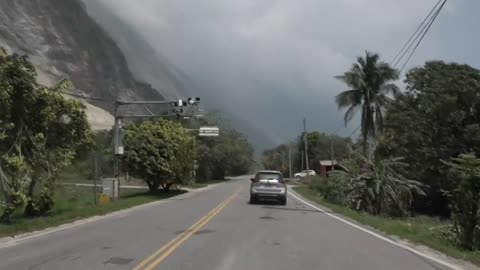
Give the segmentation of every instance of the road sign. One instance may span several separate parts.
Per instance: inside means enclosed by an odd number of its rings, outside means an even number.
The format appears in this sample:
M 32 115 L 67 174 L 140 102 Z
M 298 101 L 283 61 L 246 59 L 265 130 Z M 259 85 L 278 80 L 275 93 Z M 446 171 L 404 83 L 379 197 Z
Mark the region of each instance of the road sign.
M 217 127 L 201 127 L 199 130 L 199 136 L 205 137 L 212 136 L 219 136 L 219 128 Z

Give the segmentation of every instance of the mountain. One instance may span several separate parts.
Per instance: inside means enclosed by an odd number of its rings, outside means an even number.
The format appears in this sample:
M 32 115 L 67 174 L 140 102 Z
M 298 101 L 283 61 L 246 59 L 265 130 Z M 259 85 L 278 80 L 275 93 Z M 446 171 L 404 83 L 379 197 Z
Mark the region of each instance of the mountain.
M 1 0 L 0 5 L 0 45 L 9 51 L 29 55 L 31 60 L 37 68 L 39 81 L 43 84 L 50 85 L 63 78 L 70 78 L 80 93 L 93 97 L 108 100 L 108 102 L 93 100 L 89 102 L 102 108 L 112 111 L 113 106 L 111 101 L 119 98 L 128 99 L 163 99 L 168 96 L 175 96 L 186 91 L 184 86 L 180 84 L 182 74 L 174 74 L 165 64 L 164 69 L 155 69 L 156 80 L 152 80 L 158 90 L 151 86 L 147 77 L 137 76 L 142 73 L 132 56 L 128 60 L 132 61 L 131 66 L 121 49 L 114 40 L 88 13 L 85 4 L 79 0 Z M 140 61 L 144 61 L 152 52 L 143 47 Z
M 223 102 L 209 90 L 209 85 L 198 81 L 193 82 L 187 75 L 168 60 L 168 56 L 162 55 L 151 46 L 162 46 L 162 44 L 149 44 L 144 37 L 103 5 L 101 0 L 0 0 L 0 45 L 9 51 L 29 55 L 39 74 L 38 79 L 42 84 L 51 85 L 63 78 L 70 78 L 80 94 L 102 99 L 108 101 L 89 100 L 94 106 L 87 104 L 88 115 L 93 125 L 99 128 L 108 128 L 113 121 L 113 117 L 99 108 L 112 112 L 113 106 L 112 99 L 172 99 L 191 96 L 200 96 L 204 107 L 211 111 L 220 109 L 234 128 L 246 134 L 257 149 L 269 148 L 273 141 L 249 120 L 241 119 L 231 109 L 228 102 Z
M 102 4 L 102 1 L 96 0 L 82 0 L 90 17 L 94 19 L 113 38 L 124 54 L 131 70 L 135 77 L 147 82 L 160 92 L 162 96 L 168 99 L 175 99 L 185 97 L 192 95 L 193 86 L 188 77 L 182 71 L 178 69 L 165 57 L 157 53 L 145 39 L 137 32 Z

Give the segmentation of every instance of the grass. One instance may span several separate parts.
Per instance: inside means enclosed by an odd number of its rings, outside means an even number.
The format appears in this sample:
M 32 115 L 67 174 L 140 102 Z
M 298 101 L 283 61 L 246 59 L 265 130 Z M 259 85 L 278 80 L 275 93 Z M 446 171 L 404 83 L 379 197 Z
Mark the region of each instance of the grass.
M 89 187 L 62 186 L 58 186 L 56 193 L 56 202 L 54 207 L 48 216 L 32 219 L 23 217 L 21 211 L 15 213 L 12 224 L 8 225 L 0 224 L 0 237 L 11 236 L 23 233 L 44 229 L 50 227 L 72 222 L 80 219 L 98 215 L 102 215 L 119 210 L 167 198 L 181 194 L 186 192 L 181 190 L 173 190 L 169 192 L 160 192 L 153 194 L 144 191 L 121 189 L 120 199 L 114 202 L 101 206 L 94 204 L 94 189 Z
M 394 235 L 412 242 L 430 247 L 443 253 L 453 257 L 471 262 L 480 267 L 480 252 L 467 251 L 444 239 L 439 238 L 433 233 L 432 228 L 441 225 L 447 224 L 446 222 L 435 218 L 422 216 L 418 217 L 403 219 L 397 219 L 375 216 L 360 212 L 344 207 L 330 203 L 325 201 L 319 193 L 305 186 L 301 186 L 292 188 L 306 198 L 310 200 L 326 207 L 335 212 L 358 222 L 369 226 L 390 235 Z

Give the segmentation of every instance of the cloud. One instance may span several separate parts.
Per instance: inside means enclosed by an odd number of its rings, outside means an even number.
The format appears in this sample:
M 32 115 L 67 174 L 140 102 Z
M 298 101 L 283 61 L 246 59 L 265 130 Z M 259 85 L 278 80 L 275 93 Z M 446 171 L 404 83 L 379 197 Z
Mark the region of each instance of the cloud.
M 328 1 L 308 0 L 193 0 L 189 1 L 167 0 L 98 0 L 142 34 L 152 47 L 189 75 L 199 88 L 199 92 L 210 97 L 210 103 L 232 111 L 267 133 L 276 143 L 297 135 L 303 117 L 307 115 L 313 128 L 326 132 L 332 132 L 341 124 L 342 118 L 333 101 L 334 96 L 346 87 L 332 77 L 348 69 L 357 56 L 363 54 L 365 49 L 380 53 L 385 61 L 390 61 L 437 0 L 332 0 Z M 459 18 L 472 3 L 465 0 L 448 2 L 441 19 Z M 450 50 L 440 44 L 426 43 L 424 53 L 429 57 L 442 57 L 441 53 Z M 426 60 L 419 52 L 413 64 Z M 441 33 L 436 33 L 431 40 L 442 40 Z M 341 133 L 349 134 L 348 128 Z

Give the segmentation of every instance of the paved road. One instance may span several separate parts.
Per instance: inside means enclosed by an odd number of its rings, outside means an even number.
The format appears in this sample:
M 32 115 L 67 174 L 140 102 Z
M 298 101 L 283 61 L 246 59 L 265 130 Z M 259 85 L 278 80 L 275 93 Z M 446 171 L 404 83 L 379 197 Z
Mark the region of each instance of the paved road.
M 286 206 L 268 205 L 248 205 L 249 180 L 245 178 L 233 180 L 205 191 L 182 195 L 159 204 L 34 238 L 5 247 L 0 246 L 0 269 L 106 269 L 225 270 L 280 270 L 285 269 L 314 270 L 350 270 L 397 270 L 404 269 L 427 270 L 449 269 L 339 221 L 291 197 Z

